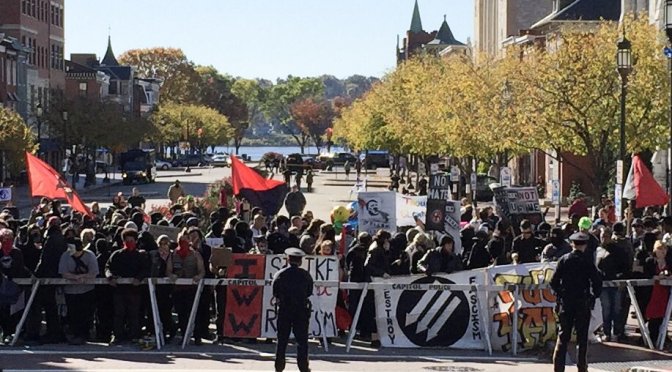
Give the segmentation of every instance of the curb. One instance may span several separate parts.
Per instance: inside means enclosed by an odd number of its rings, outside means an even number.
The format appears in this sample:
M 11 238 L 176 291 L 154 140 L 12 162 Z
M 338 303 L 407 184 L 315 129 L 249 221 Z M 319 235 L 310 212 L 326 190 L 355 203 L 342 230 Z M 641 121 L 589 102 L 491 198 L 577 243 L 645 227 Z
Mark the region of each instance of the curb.
M 186 177 L 190 177 L 201 176 L 204 174 L 202 173 L 183 173 L 185 174 L 174 175 L 176 174 L 170 175 L 158 175 L 154 178 L 168 178 L 181 177 L 179 178 Z

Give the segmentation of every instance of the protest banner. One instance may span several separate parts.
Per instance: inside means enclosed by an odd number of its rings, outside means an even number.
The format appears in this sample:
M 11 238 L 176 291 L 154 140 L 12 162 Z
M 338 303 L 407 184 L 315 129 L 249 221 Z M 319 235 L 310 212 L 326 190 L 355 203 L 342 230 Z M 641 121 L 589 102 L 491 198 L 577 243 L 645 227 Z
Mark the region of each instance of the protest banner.
M 476 291 L 463 291 L 437 290 L 444 284 L 484 284 L 484 274 L 482 269 L 434 276 L 401 276 L 388 279 L 374 278 L 374 282 L 391 283 L 392 288 L 378 287 L 374 290 L 376 307 L 376 324 L 381 343 L 384 347 L 449 347 L 463 349 L 483 349 L 484 345 L 477 295 Z M 438 289 L 425 291 L 411 290 L 415 284 L 435 284 Z
M 452 236 L 454 241 L 454 252 L 458 254 L 462 254 L 462 248 L 460 236 L 460 202 L 451 200 L 442 200 L 428 199 L 425 226 L 426 231 L 438 231 Z
M 425 223 L 427 206 L 427 196 L 418 196 L 404 195 L 396 192 L 396 223 L 398 227 L 403 226 L 416 226 L 416 219 Z
M 516 228 L 523 219 L 529 220 L 532 224 L 537 225 L 543 221 L 543 218 L 540 207 L 538 192 L 535 187 L 500 187 L 494 189 L 494 197 L 497 211 L 499 216 L 508 220 Z
M 555 341 L 557 334 L 557 323 L 554 311 L 556 304 L 556 296 L 549 287 L 544 289 L 520 290 L 515 296 L 515 306 L 518 312 L 518 347 L 524 349 L 543 346 L 548 342 Z M 491 324 L 491 339 L 493 350 L 509 351 L 512 346 L 514 295 L 511 291 L 501 291 L 496 293 L 490 293 L 488 307 L 491 311 L 489 315 Z M 485 269 L 490 283 L 495 285 L 516 284 L 531 285 L 549 283 L 555 270 L 556 262 L 549 263 L 533 263 L 518 265 L 495 266 Z M 602 324 L 601 309 L 598 298 L 596 305 L 591 314 L 591 330 L 595 330 Z
M 396 233 L 397 228 L 396 219 L 396 195 L 392 190 L 387 192 L 364 192 L 358 193 L 358 210 L 359 226 L 360 232 L 366 231 L 373 236 L 378 230 L 382 229 L 392 234 Z
M 266 286 L 231 285 L 227 287 L 227 302 L 224 332 L 227 337 L 256 338 L 256 337 L 277 338 L 277 316 L 271 283 L 275 274 L 285 266 L 285 259 L 283 255 L 261 255 L 233 254 L 233 265 L 229 268 L 227 273 L 229 278 L 246 279 L 262 279 L 266 281 Z M 337 301 L 338 289 L 331 287 L 315 286 L 313 294 L 310 298 L 312 310 L 309 329 L 309 336 L 321 338 L 324 334 L 328 337 L 335 337 L 337 333 L 335 310 Z M 324 281 L 337 282 L 339 278 L 339 268 L 337 256 L 305 256 L 302 265 L 315 281 Z
M 260 337 L 261 331 L 262 309 L 263 292 L 265 287 L 257 286 L 248 286 L 242 285 L 229 285 L 227 288 L 226 304 L 224 324 L 224 335 L 228 337 L 255 338 Z M 233 254 L 232 264 L 227 268 L 227 278 L 232 278 L 241 279 L 242 283 L 246 279 L 263 279 L 266 266 L 265 255 Z
M 177 239 L 180 229 L 176 227 L 156 225 L 149 225 L 148 232 L 153 236 L 157 238 L 162 235 L 166 235 L 173 241 L 177 241 Z

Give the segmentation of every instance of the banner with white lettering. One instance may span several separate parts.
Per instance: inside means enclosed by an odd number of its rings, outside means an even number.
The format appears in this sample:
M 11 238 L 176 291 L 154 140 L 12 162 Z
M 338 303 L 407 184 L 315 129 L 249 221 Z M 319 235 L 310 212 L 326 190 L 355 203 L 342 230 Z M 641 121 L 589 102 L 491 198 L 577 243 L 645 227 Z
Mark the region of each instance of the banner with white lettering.
M 518 310 L 518 349 L 529 349 L 534 347 L 545 346 L 546 342 L 555 341 L 557 333 L 557 323 L 554 311 L 556 303 L 556 297 L 550 288 L 542 289 L 521 290 L 515 294 L 515 305 Z M 492 292 L 489 296 L 489 302 L 491 329 L 491 339 L 493 350 L 507 351 L 511 349 L 513 326 L 513 313 L 514 297 L 511 291 Z M 497 266 L 486 269 L 489 282 L 494 285 L 517 284 L 531 285 L 549 283 L 555 270 L 556 262 L 550 263 L 535 263 L 516 265 Z M 601 309 L 598 299 L 591 315 L 591 329 L 595 330 L 602 324 Z
M 375 282 L 389 283 L 392 287 L 379 287 L 375 289 L 376 321 L 381 344 L 386 347 L 450 347 L 464 349 L 483 349 L 484 345 L 476 291 L 453 291 L 443 288 L 447 284 L 483 284 L 485 277 L 483 270 L 474 270 L 434 276 L 402 276 L 385 279 L 374 278 Z M 411 290 L 419 284 L 430 284 L 437 290 Z
M 400 193 L 396 193 L 396 226 L 416 226 L 416 220 L 419 220 L 424 223 L 426 218 L 425 216 L 427 208 L 427 196 L 418 196 L 404 195 Z
M 358 202 L 358 209 L 359 228 L 360 232 L 366 231 L 373 236 L 378 230 L 382 229 L 392 234 L 396 233 L 397 226 L 396 219 L 396 197 L 395 192 L 391 191 L 385 192 L 362 192 L 357 194 Z
M 313 294 L 310 298 L 312 306 L 312 311 L 309 329 L 309 336 L 319 338 L 326 332 L 326 337 L 335 337 L 337 333 L 335 310 L 338 292 L 338 288 L 332 287 L 315 286 Z M 330 281 L 337 282 L 339 278 L 339 266 L 337 256 L 304 256 L 301 267 L 307 271 L 315 281 Z M 277 338 L 277 323 L 276 310 L 271 286 L 265 286 L 263 292 L 261 338 Z M 266 255 L 265 280 L 272 280 L 275 274 L 285 266 L 285 260 L 283 255 Z

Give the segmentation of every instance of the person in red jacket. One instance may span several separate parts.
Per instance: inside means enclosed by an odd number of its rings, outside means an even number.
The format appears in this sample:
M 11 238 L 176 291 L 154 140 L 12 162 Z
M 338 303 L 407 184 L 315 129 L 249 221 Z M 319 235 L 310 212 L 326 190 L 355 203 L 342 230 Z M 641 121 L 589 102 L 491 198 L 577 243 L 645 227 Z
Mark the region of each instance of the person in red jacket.
M 578 193 L 572 204 L 569 209 L 568 214 L 570 216 L 574 215 L 578 217 L 589 217 L 588 207 L 585 200 L 585 195 L 581 193 Z
M 658 345 L 657 341 L 659 336 L 660 330 L 667 306 L 669 294 L 669 286 L 660 285 L 658 280 L 668 279 L 671 271 L 666 262 L 666 257 L 668 248 L 662 241 L 658 240 L 655 244 L 653 249 L 652 256 L 648 258 L 645 264 L 646 269 L 654 273 L 653 277 L 656 281 L 652 289 L 651 296 L 645 311 L 645 316 L 648 321 L 649 332 L 654 345 Z

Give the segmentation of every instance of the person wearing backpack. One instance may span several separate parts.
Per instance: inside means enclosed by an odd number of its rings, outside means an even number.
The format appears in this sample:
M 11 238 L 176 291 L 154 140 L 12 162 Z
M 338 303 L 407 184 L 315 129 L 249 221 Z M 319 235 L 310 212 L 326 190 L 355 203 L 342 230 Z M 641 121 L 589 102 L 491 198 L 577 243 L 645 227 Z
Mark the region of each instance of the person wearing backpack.
M 66 338 L 70 344 L 77 345 L 85 344 L 93 321 L 95 305 L 95 284 L 81 284 L 85 281 L 96 278 L 99 273 L 99 269 L 97 259 L 94 253 L 85 248 L 80 239 L 73 239 L 68 242 L 68 250 L 61 255 L 59 263 L 59 274 L 73 283 L 63 287 L 67 309 L 67 326 L 65 334 Z
M 0 330 L 5 344 L 9 344 L 21 314 L 21 312 L 11 314 L 11 306 L 17 303 L 21 292 L 20 287 L 10 280 L 17 278 L 27 277 L 28 274 L 25 268 L 22 252 L 18 248 L 14 247 L 14 232 L 6 227 L 0 230 Z

